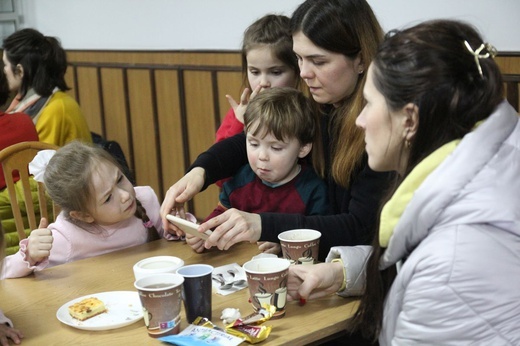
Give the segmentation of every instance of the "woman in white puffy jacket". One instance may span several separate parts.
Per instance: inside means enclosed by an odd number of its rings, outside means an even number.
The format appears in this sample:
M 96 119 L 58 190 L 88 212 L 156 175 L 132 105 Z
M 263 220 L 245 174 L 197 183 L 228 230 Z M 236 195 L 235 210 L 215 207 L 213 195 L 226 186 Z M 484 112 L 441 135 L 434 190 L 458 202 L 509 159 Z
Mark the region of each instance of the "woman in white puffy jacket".
M 292 299 L 311 299 L 335 292 L 343 296 L 362 295 L 360 307 L 352 322 L 352 326 L 383 345 L 520 345 L 520 231 L 520 117 L 504 99 L 501 73 L 493 58 L 496 51 L 470 26 L 459 21 L 440 20 L 423 23 L 399 32 L 393 31 L 381 46 L 369 69 L 364 92 L 367 103 L 356 124 L 365 130 L 365 138 L 370 167 L 377 171 L 396 170 L 401 178 L 381 210 L 378 235 L 372 247 L 332 247 L 326 263 L 311 266 L 291 266 L 288 285 Z

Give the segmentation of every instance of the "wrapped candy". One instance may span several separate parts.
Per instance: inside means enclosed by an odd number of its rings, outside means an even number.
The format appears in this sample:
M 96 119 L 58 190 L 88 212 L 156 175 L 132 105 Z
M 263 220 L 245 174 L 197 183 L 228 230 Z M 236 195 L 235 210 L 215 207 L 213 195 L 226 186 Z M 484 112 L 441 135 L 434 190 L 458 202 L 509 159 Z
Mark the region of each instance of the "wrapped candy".
M 227 333 L 244 339 L 248 342 L 252 344 L 258 343 L 266 339 L 269 335 L 272 328 L 271 326 L 260 325 L 264 322 L 270 319 L 276 311 L 276 307 L 268 304 L 263 304 L 261 309 L 243 318 L 239 318 L 227 325 L 225 329 Z

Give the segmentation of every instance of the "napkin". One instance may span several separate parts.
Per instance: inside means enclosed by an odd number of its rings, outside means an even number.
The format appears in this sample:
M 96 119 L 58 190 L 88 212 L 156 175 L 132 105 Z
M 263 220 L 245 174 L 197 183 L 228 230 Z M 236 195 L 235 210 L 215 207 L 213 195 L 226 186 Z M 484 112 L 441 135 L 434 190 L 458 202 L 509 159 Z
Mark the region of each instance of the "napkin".
M 215 267 L 212 274 L 214 276 L 217 274 L 222 274 L 227 283 L 236 280 L 247 280 L 246 274 L 244 270 L 241 266 L 236 263 L 225 265 L 219 267 Z M 228 295 L 248 287 L 247 282 L 243 285 L 238 286 L 234 284 L 231 288 L 224 290 L 219 289 L 220 285 L 216 280 L 212 280 L 212 285 L 216 290 L 217 294 L 224 295 Z M 235 278 L 229 273 L 227 272 L 232 269 L 235 273 Z

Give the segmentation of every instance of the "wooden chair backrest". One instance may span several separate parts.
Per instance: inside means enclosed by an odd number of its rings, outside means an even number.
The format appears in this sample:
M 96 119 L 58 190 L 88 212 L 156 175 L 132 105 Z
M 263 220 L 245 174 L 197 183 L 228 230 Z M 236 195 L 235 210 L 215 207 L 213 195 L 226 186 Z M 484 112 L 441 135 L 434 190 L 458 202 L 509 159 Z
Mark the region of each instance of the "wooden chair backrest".
M 23 190 L 23 197 L 27 213 L 27 217 L 30 229 L 33 230 L 37 228 L 40 220 L 36 220 L 36 214 L 30 187 L 28 165 L 40 150 L 53 149 L 59 149 L 55 145 L 36 141 L 23 142 L 12 145 L 0 151 L 0 160 L 5 177 L 6 184 L 13 213 L 17 232 L 20 240 L 25 239 L 26 236 L 22 213 L 18 203 L 17 196 L 13 179 L 13 172 L 18 171 Z M 47 199 L 45 187 L 43 183 L 38 182 L 38 200 L 41 217 L 46 217 L 50 224 L 49 214 L 47 208 Z M 56 205 L 52 202 L 54 218 L 56 217 L 59 211 Z

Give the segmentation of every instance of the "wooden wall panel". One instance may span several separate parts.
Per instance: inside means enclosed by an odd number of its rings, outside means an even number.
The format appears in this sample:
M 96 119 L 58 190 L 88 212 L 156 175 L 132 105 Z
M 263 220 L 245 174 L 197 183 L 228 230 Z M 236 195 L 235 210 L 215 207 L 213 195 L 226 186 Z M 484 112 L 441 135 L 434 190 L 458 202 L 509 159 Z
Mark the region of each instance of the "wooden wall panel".
M 515 109 L 520 110 L 520 96 L 517 94 L 520 89 L 520 52 L 514 52 L 512 53 L 503 53 L 495 58 L 500 68 L 502 73 L 506 75 L 505 95 L 507 95 L 509 101 Z
M 77 95 L 77 99 L 81 106 L 82 111 L 90 127 L 91 131 L 98 133 L 101 133 L 101 128 L 102 128 L 100 115 L 99 86 L 96 68 L 86 67 L 78 68 L 77 73 L 78 82 L 81 86 L 78 91 Z
M 134 148 L 140 150 L 134 150 L 134 160 L 140 164 L 135 167 L 135 175 L 139 177 L 139 185 L 149 185 L 156 191 L 161 191 L 157 172 L 158 162 L 158 147 L 156 143 L 158 136 L 156 132 L 157 116 L 153 107 L 154 87 L 151 82 L 151 72 L 146 70 L 130 70 L 128 73 L 128 90 L 130 110 L 130 119 L 132 130 L 132 140 Z
M 190 71 L 185 72 L 185 90 L 186 100 L 190 100 L 187 104 L 187 131 L 189 148 L 190 162 L 193 162 L 197 156 L 208 148 L 214 143 L 215 133 L 215 118 L 214 99 L 212 93 L 212 81 L 210 72 Z M 216 195 L 211 186 L 209 191 L 197 197 L 194 201 L 196 206 L 194 211 L 197 216 L 203 218 L 207 216 L 216 206 L 218 201 L 218 192 Z
M 520 74 L 520 53 L 516 54 L 511 53 L 510 55 L 506 56 L 497 56 L 495 59 L 497 63 L 500 67 L 502 73 L 505 74 Z
M 68 92 L 78 100 L 92 130 L 104 135 L 108 140 L 116 140 L 122 147 L 136 178 L 138 185 L 149 185 L 154 188 L 161 202 L 168 188 L 180 178 L 193 160 L 214 142 L 216 129 L 230 107 L 225 95 L 230 94 L 238 101 L 243 88 L 240 53 L 236 51 L 167 51 L 153 52 L 111 51 L 68 51 L 69 67 L 66 77 L 67 83 L 74 89 Z M 198 195 L 186 207 L 202 220 L 213 210 L 218 200 L 218 187 L 212 186 Z M 520 53 L 501 53 L 496 59 L 504 74 L 520 74 Z
M 242 72 L 233 72 L 231 73 L 218 73 L 217 78 L 218 91 L 221 91 L 220 98 L 220 105 L 219 109 L 220 119 L 221 121 L 223 119 L 230 108 L 230 105 L 225 96 L 227 94 L 231 95 L 238 103 L 239 101 L 242 90 Z
M 238 99 L 242 88 L 241 61 L 239 52 L 226 51 L 218 52 L 186 52 L 182 51 L 164 52 L 98 51 L 67 51 L 70 67 L 65 78 L 73 89 L 69 93 L 79 101 L 91 129 L 120 144 L 133 171 L 138 185 L 149 185 L 153 187 L 161 202 L 168 188 L 184 175 L 186 169 L 197 156 L 214 142 L 216 128 L 230 106 L 225 96 L 228 92 Z M 194 198 L 186 207 L 200 219 L 205 218 L 217 204 L 219 189 L 213 186 Z
M 241 57 L 239 52 L 235 51 L 151 51 L 147 52 L 137 51 L 67 51 L 68 60 L 72 62 L 76 61 L 100 63 L 100 62 L 111 63 L 149 64 L 159 64 L 172 65 L 176 64 L 183 65 L 196 65 L 203 66 L 207 65 L 230 66 L 241 66 Z
M 178 75 L 176 71 L 156 71 L 156 89 L 158 109 L 158 119 L 160 143 L 159 145 L 160 151 L 160 162 L 162 178 L 163 191 L 166 192 L 169 187 L 184 175 L 186 168 L 185 162 L 189 162 L 183 143 L 183 135 L 180 110 L 180 103 L 178 83 Z
M 184 175 L 185 170 L 198 154 L 207 149 L 215 140 L 215 131 L 230 107 L 225 95 L 229 94 L 238 100 L 242 91 L 241 57 L 239 51 L 163 51 L 159 52 L 115 51 L 67 51 L 70 66 L 65 78 L 72 89 L 69 93 L 77 99 L 92 130 L 104 135 L 108 140 L 116 140 L 121 146 L 135 174 L 138 185 L 149 185 L 154 188 L 161 202 L 167 189 Z M 196 196 L 187 208 L 199 218 L 205 218 L 218 202 L 218 188 L 213 186 Z M 520 53 L 501 53 L 496 59 L 504 74 L 520 74 Z
M 103 100 L 103 106 L 98 116 L 102 117 L 103 130 L 98 133 L 102 135 L 106 138 L 117 141 L 120 145 L 130 166 L 135 167 L 133 148 L 131 144 L 130 126 L 128 121 L 129 117 L 126 100 L 125 91 L 125 80 L 126 76 L 124 70 L 111 68 L 100 68 L 101 80 L 100 84 L 102 88 L 101 96 Z

